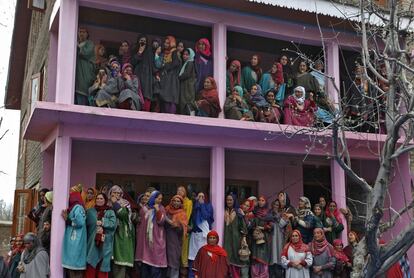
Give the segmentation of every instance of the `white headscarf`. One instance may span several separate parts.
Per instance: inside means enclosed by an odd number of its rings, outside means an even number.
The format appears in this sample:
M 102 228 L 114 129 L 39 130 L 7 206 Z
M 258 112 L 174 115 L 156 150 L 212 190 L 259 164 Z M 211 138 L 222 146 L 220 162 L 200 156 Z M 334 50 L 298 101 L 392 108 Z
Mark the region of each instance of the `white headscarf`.
M 306 92 L 304 87 L 302 86 L 297 86 L 294 90 L 293 96 L 298 103 L 300 105 L 301 105 L 305 102 L 305 98 Z M 296 91 L 300 91 L 302 92 L 302 96 L 298 98 L 295 93 Z

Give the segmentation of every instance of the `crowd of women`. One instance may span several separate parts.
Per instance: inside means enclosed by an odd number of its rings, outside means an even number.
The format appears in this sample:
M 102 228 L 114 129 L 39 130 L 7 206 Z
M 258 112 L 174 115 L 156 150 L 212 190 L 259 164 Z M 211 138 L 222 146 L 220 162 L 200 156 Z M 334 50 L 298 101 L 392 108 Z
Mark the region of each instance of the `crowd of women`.
M 214 222 L 213 208 L 204 192 L 198 192 L 187 196 L 187 186 L 179 186 L 167 206 L 163 207 L 163 194 L 151 186 L 135 199 L 116 185 L 85 189 L 79 184 L 70 189 L 68 208 L 61 212 L 66 225 L 62 246 L 62 264 L 67 277 L 103 278 L 108 277 L 160 277 L 199 277 L 203 278 L 222 277 L 247 277 L 257 278 L 274 277 L 305 278 L 309 277 L 342 278 L 350 277 L 353 260 L 353 251 L 359 240 L 358 234 L 352 230 L 348 234 L 348 244 L 345 248 L 340 238 L 345 225 L 350 230 L 351 215 L 348 208 L 338 208 L 335 201 L 327 202 L 325 197 L 320 197 L 319 202 L 312 207 L 308 197 L 300 197 L 295 208 L 286 192 L 279 192 L 269 207 L 267 198 L 251 196 L 239 204 L 237 195 L 231 192 L 227 194 L 225 199 L 223 248 L 218 245 L 219 235 L 211 229 Z M 39 193 L 39 203 L 28 215 L 37 225 L 37 233 L 16 236 L 11 244 L 11 249 L 6 260 L 8 267 L 7 278 L 24 277 L 49 277 L 50 228 L 53 193 L 44 188 Z M 410 277 L 402 275 L 409 274 L 408 259 L 404 257 L 389 270 L 386 277 Z
M 82 27 L 79 30 L 75 100 L 76 104 L 166 113 L 212 117 L 218 117 L 222 109 L 226 118 L 237 120 L 287 124 L 304 126 L 329 125 L 337 112 L 325 89 L 324 63 L 320 60 L 315 62 L 311 71 L 306 61 L 299 61 L 295 70 L 288 54 L 282 54 L 267 72 L 261 68 L 261 57 L 257 54 L 253 55 L 247 65 L 243 66 L 239 60 L 230 60 L 226 76 L 226 99 L 224 104 L 220 103 L 216 82 L 213 77 L 213 62 L 211 45 L 208 39 L 202 38 L 195 45 L 195 50 L 185 46 L 183 42 L 177 42 L 174 36 L 166 36 L 163 40 L 155 37 L 150 43 L 147 36 L 141 35 L 132 47 L 128 41 L 121 42 L 118 55 L 106 56 L 105 46 L 101 44 L 96 45 L 90 40 L 87 29 Z M 356 67 L 346 91 L 345 111 L 350 124 L 356 126 L 372 114 L 368 102 L 372 101 L 360 68 Z

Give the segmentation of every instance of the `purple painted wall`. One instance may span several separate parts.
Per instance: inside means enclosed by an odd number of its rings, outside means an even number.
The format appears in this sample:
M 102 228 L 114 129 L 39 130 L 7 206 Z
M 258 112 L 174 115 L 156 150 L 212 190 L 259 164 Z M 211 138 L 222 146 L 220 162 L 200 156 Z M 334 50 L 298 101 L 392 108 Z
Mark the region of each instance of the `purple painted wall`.
M 74 141 L 72 149 L 71 184 L 81 183 L 87 185 L 94 185 L 96 180 L 96 173 L 107 173 L 164 176 L 210 178 L 210 149 L 204 149 L 167 147 L 127 144 L 116 144 L 97 142 L 86 142 Z M 288 192 L 291 196 L 292 202 L 303 194 L 302 165 L 300 158 L 292 156 L 284 156 L 275 154 L 261 153 L 235 152 L 226 152 L 226 165 L 226 179 L 249 180 L 259 181 L 259 195 L 272 196 L 285 186 L 289 186 Z

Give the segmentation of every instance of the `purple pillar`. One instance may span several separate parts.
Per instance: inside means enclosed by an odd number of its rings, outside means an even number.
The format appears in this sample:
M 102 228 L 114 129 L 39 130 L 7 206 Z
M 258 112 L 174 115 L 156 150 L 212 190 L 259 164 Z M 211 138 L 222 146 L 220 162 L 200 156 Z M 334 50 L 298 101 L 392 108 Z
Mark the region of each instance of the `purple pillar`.
M 324 62 L 327 64 L 326 72 L 329 76 L 334 77 L 334 82 L 337 88 L 340 89 L 340 75 L 339 68 L 340 70 L 339 53 L 339 46 L 337 42 L 331 42 L 326 44 L 326 57 L 327 61 Z M 326 87 L 328 95 L 337 108 L 340 104 L 340 92 L 335 90 L 335 86 L 333 84 L 331 80 L 326 79 L 327 85 Z
M 331 159 L 331 178 L 332 196 L 332 200 L 337 203 L 338 208 L 347 208 L 346 199 L 346 187 L 345 174 L 343 170 L 337 162 L 333 159 Z M 347 244 L 347 237 L 348 231 L 346 223 L 347 223 L 345 217 L 341 214 L 342 219 L 344 224 L 344 229 L 341 235 L 341 238 L 345 247 Z
M 68 200 L 68 191 L 70 184 L 71 154 L 71 149 L 72 143 L 70 137 L 62 137 L 58 136 L 56 140 L 55 147 L 54 172 L 53 179 L 53 206 L 52 219 L 51 242 L 50 266 L 51 270 L 51 277 L 56 278 L 63 278 L 62 257 L 62 244 L 65 228 L 65 222 L 61 215 L 62 210 L 67 208 Z
M 220 104 L 223 108 L 226 97 L 226 64 L 227 42 L 227 32 L 226 25 L 222 23 L 217 23 L 213 25 L 213 46 L 214 68 L 214 77 L 216 81 L 218 89 L 219 95 Z M 222 111 L 219 116 L 220 118 L 224 118 L 224 114 Z
M 57 51 L 57 65 L 56 88 L 56 103 L 71 104 L 74 104 L 75 80 L 76 59 L 77 47 L 77 37 L 78 15 L 79 6 L 78 4 L 78 0 L 66 0 L 60 2 L 59 23 L 59 31 Z
M 224 235 L 224 213 L 225 183 L 225 149 L 222 147 L 214 147 L 211 149 L 210 170 L 210 197 L 211 203 L 214 209 L 214 228 L 220 236 L 221 242 Z

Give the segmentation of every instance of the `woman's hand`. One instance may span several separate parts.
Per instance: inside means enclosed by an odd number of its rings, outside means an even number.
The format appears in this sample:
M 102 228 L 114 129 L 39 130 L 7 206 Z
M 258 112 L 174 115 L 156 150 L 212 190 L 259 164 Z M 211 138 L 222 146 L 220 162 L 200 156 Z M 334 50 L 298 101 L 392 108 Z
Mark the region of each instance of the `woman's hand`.
M 68 214 L 66 209 L 61 211 L 63 212 L 61 214 L 64 220 L 66 221 L 68 217 Z

